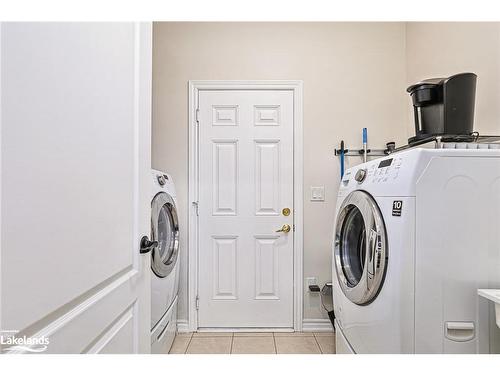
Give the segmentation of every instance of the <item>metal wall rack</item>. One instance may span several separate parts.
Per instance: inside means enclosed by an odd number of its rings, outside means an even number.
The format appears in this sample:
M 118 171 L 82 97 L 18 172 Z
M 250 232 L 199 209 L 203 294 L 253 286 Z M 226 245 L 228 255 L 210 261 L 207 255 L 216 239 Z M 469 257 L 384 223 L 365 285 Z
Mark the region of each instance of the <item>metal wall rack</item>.
M 390 149 L 367 149 L 365 153 L 369 156 L 386 156 L 393 152 L 389 151 L 389 150 Z M 344 155 L 347 156 L 363 156 L 366 150 L 362 149 L 346 149 L 348 148 L 344 149 Z M 341 149 L 335 149 L 334 152 L 335 152 L 335 156 L 339 156 L 341 153 Z
M 470 135 L 460 136 L 434 136 L 419 140 L 411 144 L 402 146 L 397 148 L 393 147 L 394 143 L 389 141 L 387 149 L 367 149 L 366 152 L 367 156 L 376 156 L 381 157 L 389 155 L 393 153 L 420 146 L 431 142 L 435 142 L 435 148 L 440 148 L 444 147 L 443 144 L 452 142 L 459 143 L 463 142 L 468 143 L 491 144 L 500 144 L 500 135 L 496 136 L 490 135 L 479 135 L 477 132 Z M 362 149 L 350 149 L 346 148 L 343 150 L 344 156 L 363 156 L 366 150 Z M 335 156 L 340 156 L 342 152 L 342 148 L 338 149 L 334 149 Z

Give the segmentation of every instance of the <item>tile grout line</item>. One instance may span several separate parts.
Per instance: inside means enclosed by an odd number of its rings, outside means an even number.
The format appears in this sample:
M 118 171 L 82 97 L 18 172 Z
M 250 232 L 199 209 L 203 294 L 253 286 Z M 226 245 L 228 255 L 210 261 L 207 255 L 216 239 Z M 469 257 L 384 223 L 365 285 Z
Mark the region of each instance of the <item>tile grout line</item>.
M 194 332 L 191 332 L 191 336 L 190 336 L 188 344 L 184 352 L 184 354 L 187 354 L 187 352 L 191 343 L 192 340 L 194 336 Z
M 321 354 L 324 354 L 322 349 L 318 342 L 315 334 L 313 332 L 313 336 L 317 345 L 319 349 Z
M 234 334 L 234 332 L 232 332 L 231 339 L 230 351 L 229 354 L 233 354 L 232 350 L 233 350 Z
M 277 347 L 276 343 L 275 334 L 273 331 L 272 333 L 274 346 L 275 354 L 279 354 L 277 352 Z

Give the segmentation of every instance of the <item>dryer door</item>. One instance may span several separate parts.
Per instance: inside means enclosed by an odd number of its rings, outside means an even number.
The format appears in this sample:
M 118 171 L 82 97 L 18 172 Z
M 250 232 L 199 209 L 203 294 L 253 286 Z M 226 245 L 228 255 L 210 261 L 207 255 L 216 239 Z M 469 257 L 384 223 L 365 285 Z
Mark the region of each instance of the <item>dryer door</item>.
M 348 299 L 359 305 L 369 304 L 376 297 L 383 285 L 388 259 L 388 253 L 385 227 L 381 213 L 375 201 L 368 193 L 358 190 L 349 194 L 344 201 L 339 211 L 336 228 L 335 239 L 334 261 L 338 280 L 343 292 Z
M 179 249 L 179 234 L 178 217 L 174 201 L 170 195 L 162 191 L 154 197 L 152 203 L 152 215 L 151 219 L 152 233 L 152 241 L 158 241 L 158 245 L 152 252 L 152 260 L 151 265 L 152 269 L 157 276 L 162 278 L 168 276 L 173 269 L 177 261 Z

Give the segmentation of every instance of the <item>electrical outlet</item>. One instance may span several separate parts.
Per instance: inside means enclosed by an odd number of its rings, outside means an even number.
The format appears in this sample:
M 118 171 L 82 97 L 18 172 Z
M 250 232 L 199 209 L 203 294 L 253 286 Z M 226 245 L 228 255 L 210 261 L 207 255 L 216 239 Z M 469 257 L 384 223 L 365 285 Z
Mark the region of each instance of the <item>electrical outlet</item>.
M 307 277 L 306 280 L 306 284 L 308 288 L 311 285 L 318 285 L 318 281 L 317 277 Z

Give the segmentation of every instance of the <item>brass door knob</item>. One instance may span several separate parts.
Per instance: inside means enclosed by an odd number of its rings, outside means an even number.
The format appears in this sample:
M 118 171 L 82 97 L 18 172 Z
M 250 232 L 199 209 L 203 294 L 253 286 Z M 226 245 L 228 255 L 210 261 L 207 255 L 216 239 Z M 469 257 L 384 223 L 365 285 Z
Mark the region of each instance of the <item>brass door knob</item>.
M 282 232 L 286 233 L 290 232 L 291 228 L 291 226 L 287 224 L 284 224 L 281 229 L 280 229 L 275 232 Z

